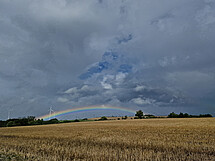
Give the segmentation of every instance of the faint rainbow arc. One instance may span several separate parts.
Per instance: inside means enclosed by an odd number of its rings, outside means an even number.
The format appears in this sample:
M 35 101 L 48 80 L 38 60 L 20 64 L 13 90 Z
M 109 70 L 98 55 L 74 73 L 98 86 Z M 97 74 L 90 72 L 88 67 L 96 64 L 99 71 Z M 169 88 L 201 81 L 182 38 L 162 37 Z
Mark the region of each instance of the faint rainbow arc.
M 130 113 L 135 114 L 136 111 L 135 110 L 127 109 L 129 108 L 119 107 L 103 106 L 90 106 L 88 107 L 82 107 L 71 109 L 69 109 L 61 111 L 56 112 L 50 115 L 51 114 L 49 114 L 42 116 L 36 118 L 39 119 L 45 119 L 43 120 L 51 119 L 56 117 L 60 117 L 61 116 L 66 115 L 77 112 L 84 112 L 98 110 L 116 110 Z

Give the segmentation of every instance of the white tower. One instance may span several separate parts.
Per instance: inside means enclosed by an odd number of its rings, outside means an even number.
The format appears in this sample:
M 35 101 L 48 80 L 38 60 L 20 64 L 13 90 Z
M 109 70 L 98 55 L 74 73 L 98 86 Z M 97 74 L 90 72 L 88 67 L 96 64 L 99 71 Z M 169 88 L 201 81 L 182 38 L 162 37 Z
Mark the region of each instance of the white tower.
M 54 112 L 52 108 L 52 105 L 49 109 L 49 121 L 51 118 L 52 112 Z
M 12 111 L 8 110 L 8 121 L 10 118 L 10 112 Z
M 8 108 L 8 119 L 10 119 L 11 113 L 12 109 L 11 111 L 11 108 Z

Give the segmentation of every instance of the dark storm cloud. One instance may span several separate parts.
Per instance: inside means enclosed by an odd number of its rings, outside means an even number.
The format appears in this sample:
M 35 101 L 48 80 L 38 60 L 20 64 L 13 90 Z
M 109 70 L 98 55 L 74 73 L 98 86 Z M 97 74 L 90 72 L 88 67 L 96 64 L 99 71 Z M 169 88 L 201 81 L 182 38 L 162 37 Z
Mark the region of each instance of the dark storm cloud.
M 14 1 L 2 0 L 0 6 L 0 118 L 6 119 L 7 109 L 12 109 L 13 116 L 36 115 L 46 114 L 50 105 L 56 106 L 56 110 L 61 110 L 73 106 L 84 106 L 96 104 L 109 104 L 115 106 L 125 106 L 131 108 L 144 108 L 145 111 L 157 113 L 162 112 L 167 113 L 175 109 L 194 112 L 212 112 L 213 108 L 215 92 L 215 67 L 214 63 L 215 57 L 214 51 L 215 31 L 215 0 L 209 0 L 154 0 L 137 0 L 133 1 L 127 0 L 116 1 L 112 0 L 104 1 L 100 0 L 84 1 L 49 0 L 45 1 L 39 0 L 35 1 L 25 0 Z M 115 53 L 116 60 L 110 60 L 108 57 L 104 58 L 106 53 Z

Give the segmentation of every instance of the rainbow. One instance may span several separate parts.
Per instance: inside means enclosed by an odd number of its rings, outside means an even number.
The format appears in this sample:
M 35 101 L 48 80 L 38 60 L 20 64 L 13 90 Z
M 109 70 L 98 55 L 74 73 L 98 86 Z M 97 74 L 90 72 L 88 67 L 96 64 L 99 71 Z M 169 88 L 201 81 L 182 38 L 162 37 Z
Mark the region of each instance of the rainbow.
M 71 109 L 69 109 L 65 110 L 52 113 L 51 115 L 49 114 L 42 116 L 36 118 L 38 119 L 42 119 L 46 120 L 55 118 L 66 115 L 73 113 L 80 112 L 94 111 L 97 110 L 115 110 L 131 113 L 133 114 L 137 112 L 134 110 L 129 109 L 122 107 L 117 107 L 105 106 L 101 105 L 103 106 L 94 106 L 82 107 Z

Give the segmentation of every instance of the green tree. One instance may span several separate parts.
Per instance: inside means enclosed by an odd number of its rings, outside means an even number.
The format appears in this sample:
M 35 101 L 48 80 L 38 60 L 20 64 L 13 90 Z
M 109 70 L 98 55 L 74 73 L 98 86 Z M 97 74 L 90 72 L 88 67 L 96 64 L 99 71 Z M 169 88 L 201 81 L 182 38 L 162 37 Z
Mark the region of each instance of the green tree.
M 0 120 L 0 127 L 5 127 L 7 123 L 8 122 Z
M 8 127 L 17 126 L 17 124 L 13 121 L 9 121 L 6 126 Z
M 180 118 L 184 118 L 184 115 L 181 111 L 180 114 L 177 116 Z
M 103 116 L 98 120 L 108 120 L 107 117 Z
M 168 117 L 171 118 L 177 118 L 178 116 L 179 115 L 173 112 L 169 114 Z
M 29 122 L 31 121 L 35 121 L 36 120 L 35 116 L 28 116 L 27 118 Z
M 135 117 L 136 116 L 140 119 L 144 118 L 143 117 L 143 114 L 142 110 L 138 110 L 140 111 L 136 111 Z
M 187 113 L 185 113 L 184 116 L 186 118 L 190 117 L 191 116 Z

